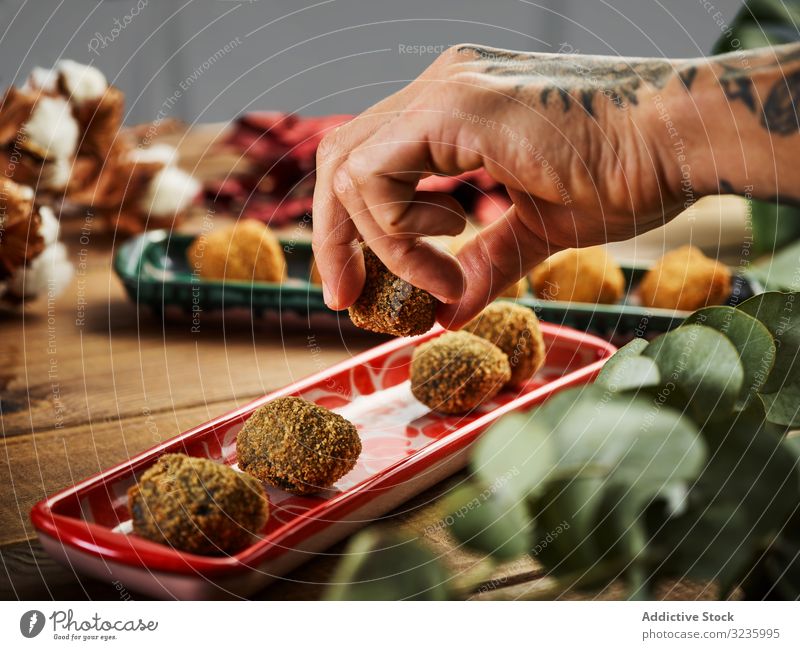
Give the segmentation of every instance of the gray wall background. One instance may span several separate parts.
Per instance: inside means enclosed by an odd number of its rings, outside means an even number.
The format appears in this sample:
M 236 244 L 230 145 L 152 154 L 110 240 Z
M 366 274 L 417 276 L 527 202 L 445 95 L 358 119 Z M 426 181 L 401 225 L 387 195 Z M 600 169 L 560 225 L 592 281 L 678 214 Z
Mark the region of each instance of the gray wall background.
M 563 42 L 583 53 L 686 57 L 705 54 L 741 5 L 741 0 L 392 0 L 101 0 L 0 0 L 0 87 L 21 83 L 34 65 L 48 66 L 62 56 L 97 65 L 127 96 L 128 124 L 154 119 L 159 113 L 193 122 L 224 121 L 245 110 L 274 109 L 314 114 L 360 111 L 413 78 L 436 57 L 434 53 L 419 55 L 408 51 L 413 46 L 430 46 L 438 50 L 449 44 L 468 41 L 515 49 L 557 51 Z

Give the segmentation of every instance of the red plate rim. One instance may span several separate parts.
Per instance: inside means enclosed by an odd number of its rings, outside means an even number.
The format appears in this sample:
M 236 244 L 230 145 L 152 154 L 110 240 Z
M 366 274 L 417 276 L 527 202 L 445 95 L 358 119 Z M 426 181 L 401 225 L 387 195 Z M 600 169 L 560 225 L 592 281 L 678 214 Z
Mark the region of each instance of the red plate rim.
M 372 348 L 299 381 L 272 392 L 232 411 L 194 427 L 135 456 L 38 502 L 31 510 L 31 520 L 38 532 L 94 556 L 131 566 L 172 573 L 212 575 L 255 568 L 272 554 L 278 555 L 289 550 L 294 542 L 307 538 L 327 526 L 329 521 L 354 510 L 370 500 L 372 492 L 390 489 L 413 475 L 417 466 L 427 460 L 426 466 L 447 458 L 450 449 L 506 413 L 542 400 L 558 390 L 589 381 L 616 350 L 615 346 L 598 337 L 566 327 L 541 322 L 542 330 L 556 338 L 596 347 L 598 360 L 529 392 L 464 425 L 458 432 L 431 443 L 408 458 L 399 461 L 331 499 L 323 502 L 234 555 L 223 557 L 211 557 L 188 553 L 137 537 L 116 533 L 101 525 L 55 513 L 54 509 L 60 501 L 78 497 L 82 491 L 97 484 L 110 484 L 121 474 L 133 471 L 200 432 L 223 425 L 276 398 L 305 389 L 333 375 L 406 346 L 410 339 L 396 339 Z M 427 334 L 414 339 L 420 342 L 440 334 L 444 328 L 437 326 Z

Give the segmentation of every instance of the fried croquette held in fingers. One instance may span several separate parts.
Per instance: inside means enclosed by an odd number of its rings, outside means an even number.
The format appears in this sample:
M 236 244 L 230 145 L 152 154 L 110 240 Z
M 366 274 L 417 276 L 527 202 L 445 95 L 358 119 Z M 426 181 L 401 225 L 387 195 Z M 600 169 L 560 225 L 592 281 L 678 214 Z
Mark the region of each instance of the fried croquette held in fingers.
M 460 331 L 446 333 L 417 347 L 413 353 L 411 367 L 411 390 L 415 398 L 433 410 L 448 414 L 459 414 L 467 412 L 495 396 L 512 377 L 508 357 L 496 345 L 469 332 Z
M 207 235 L 200 235 L 192 244 L 186 253 L 192 269 L 205 279 L 281 282 L 285 280 L 287 272 L 287 266 L 282 247 L 277 237 L 264 223 L 251 219 L 245 219 L 233 225 L 221 228 Z
M 311 494 L 329 487 L 353 469 L 361 452 L 362 446 L 356 427 L 340 415 L 320 406 L 297 397 L 283 397 L 274 400 L 256 410 L 245 423 L 237 438 L 237 458 L 240 469 L 271 486 L 296 494 Z
M 465 326 L 464 329 L 492 343 L 505 353 L 508 358 L 511 370 L 510 385 L 520 385 L 531 379 L 545 361 L 545 345 L 537 316 L 531 309 L 508 301 L 498 301 L 487 306 L 482 313 Z
M 148 540 L 168 545 L 183 551 L 205 555 L 219 555 L 235 553 L 253 541 L 256 534 L 262 530 L 268 519 L 268 501 L 261 484 L 252 477 L 224 465 L 205 458 L 196 458 L 181 454 L 165 454 L 151 467 L 144 472 L 136 485 L 128 490 L 128 503 L 135 534 Z
M 621 269 L 612 256 L 601 245 L 589 248 L 569 249 L 558 252 L 534 268 L 530 275 L 531 284 L 535 295 L 541 299 L 563 301 L 609 304 L 617 302 L 622 298 L 625 292 L 625 279 Z
M 638 286 L 637 291 L 642 306 L 691 311 L 710 305 L 718 305 L 724 303 L 731 294 L 731 272 L 727 266 L 707 257 L 696 247 L 687 245 L 666 253 L 647 273 Z
M 399 336 L 411 336 L 423 334 L 432 328 L 435 322 L 436 310 L 436 300 L 427 292 L 417 288 L 390 272 L 375 254 L 367 247 L 362 245 L 365 263 L 366 277 L 364 287 L 360 296 L 348 310 L 351 320 L 357 327 L 374 332 Z

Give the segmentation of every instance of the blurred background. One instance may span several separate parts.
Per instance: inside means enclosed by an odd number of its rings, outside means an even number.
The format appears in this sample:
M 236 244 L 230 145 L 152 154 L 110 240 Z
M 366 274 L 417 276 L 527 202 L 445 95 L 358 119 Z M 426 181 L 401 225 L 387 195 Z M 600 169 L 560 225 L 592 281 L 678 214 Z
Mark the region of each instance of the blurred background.
M 515 49 L 651 56 L 686 57 L 705 54 L 727 28 L 741 4 L 740 0 L 549 0 L 404 0 L 400 2 L 376 2 L 372 0 L 102 0 L 38 1 L 27 0 L 0 0 L 0 88 L 23 82 L 32 66 L 50 67 L 59 58 L 70 58 L 99 67 L 126 95 L 126 122 L 132 124 L 168 116 L 192 123 L 228 120 L 243 111 L 265 109 L 298 112 L 310 115 L 359 112 L 413 78 L 450 44 L 468 41 Z

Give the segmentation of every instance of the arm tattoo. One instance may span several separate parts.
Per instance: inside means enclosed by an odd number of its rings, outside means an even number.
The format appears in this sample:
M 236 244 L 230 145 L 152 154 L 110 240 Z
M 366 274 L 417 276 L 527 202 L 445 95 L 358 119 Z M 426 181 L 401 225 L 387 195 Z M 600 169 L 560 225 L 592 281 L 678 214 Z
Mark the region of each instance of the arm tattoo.
M 721 79 L 723 90 L 727 98 L 733 101 L 741 100 L 751 112 L 756 112 L 756 103 L 753 84 L 751 78 L 736 76 L 732 78 L 723 76 Z
M 678 76 L 683 84 L 687 91 L 691 90 L 691 86 L 696 78 L 698 70 L 697 66 L 692 65 L 686 69 L 678 72 Z
M 547 55 L 519 52 L 511 52 L 476 46 L 461 46 L 458 51 L 471 53 L 488 64 L 482 71 L 489 75 L 527 78 L 535 82 L 537 87 L 545 86 L 538 92 L 538 100 L 545 107 L 552 105 L 560 106 L 563 112 L 567 112 L 573 102 L 578 101 L 589 115 L 595 115 L 595 100 L 600 95 L 619 109 L 638 104 L 638 92 L 646 83 L 662 89 L 674 69 L 668 61 L 645 59 L 631 61 L 564 55 Z M 696 71 L 683 82 L 690 85 Z M 523 90 L 527 85 L 523 83 L 517 87 Z
M 800 131 L 800 123 L 798 119 L 798 104 L 800 104 L 800 68 L 784 78 L 778 79 L 773 85 L 764 103 L 761 121 L 762 126 L 771 132 L 781 135 L 790 135 Z
M 470 45 L 460 47 L 458 52 L 469 52 L 485 64 L 481 71 L 489 75 L 522 78 L 513 88 L 530 103 L 535 99 L 544 107 L 555 106 L 565 113 L 577 102 L 589 116 L 596 115 L 597 101 L 608 101 L 616 107 L 622 109 L 639 104 L 639 91 L 646 85 L 662 90 L 669 80 L 676 76 L 689 93 L 698 75 L 698 65 L 690 65 L 677 69 L 667 60 L 649 59 L 628 60 L 569 55 L 516 52 Z M 733 102 L 740 102 L 753 114 L 758 116 L 762 127 L 778 135 L 790 135 L 800 132 L 798 109 L 800 105 L 800 69 L 784 74 L 782 66 L 800 62 L 800 46 L 790 45 L 764 50 L 769 60 L 743 68 L 738 63 L 738 54 L 724 55 L 713 59 L 722 69 L 720 83 L 727 98 Z M 773 82 L 764 101 L 760 102 L 755 76 L 779 72 L 780 78 Z M 537 89 L 531 97 L 529 88 Z
M 788 49 L 778 49 L 777 54 L 770 52 L 772 59 L 754 66 L 743 68 L 732 65 L 728 62 L 729 57 L 724 57 L 718 61 L 723 70 L 720 80 L 725 95 L 732 101 L 741 101 L 751 113 L 758 116 L 761 126 L 772 133 L 784 136 L 795 134 L 800 130 L 800 121 L 798 117 L 798 106 L 800 102 L 800 69 L 795 69 L 790 72 L 784 71 L 783 67 L 800 61 L 800 48 L 793 46 Z M 771 73 L 779 76 L 771 85 L 763 102 L 758 102 L 758 91 L 753 77 Z

